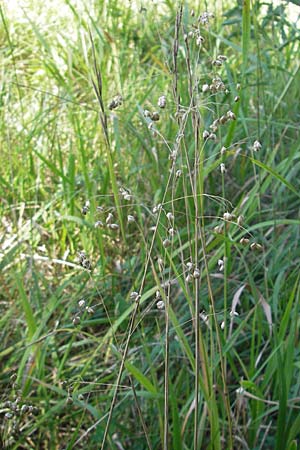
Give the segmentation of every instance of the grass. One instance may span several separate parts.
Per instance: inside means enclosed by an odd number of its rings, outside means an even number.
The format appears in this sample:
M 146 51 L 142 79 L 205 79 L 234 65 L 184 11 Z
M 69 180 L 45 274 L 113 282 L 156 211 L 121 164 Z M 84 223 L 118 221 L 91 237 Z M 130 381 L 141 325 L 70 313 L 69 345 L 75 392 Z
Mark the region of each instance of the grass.
M 299 325 L 299 171 L 299 9 L 295 2 L 214 2 L 200 10 L 196 4 L 150 3 L 140 9 L 117 1 L 89 3 L 59 0 L 59 7 L 38 2 L 0 5 L 1 28 L 0 139 L 1 150 L 0 189 L 1 348 L 0 447 L 12 449 L 202 449 L 298 449 L 300 440 Z M 208 9 L 215 17 L 196 19 Z M 119 106 L 109 109 L 109 104 L 120 95 Z

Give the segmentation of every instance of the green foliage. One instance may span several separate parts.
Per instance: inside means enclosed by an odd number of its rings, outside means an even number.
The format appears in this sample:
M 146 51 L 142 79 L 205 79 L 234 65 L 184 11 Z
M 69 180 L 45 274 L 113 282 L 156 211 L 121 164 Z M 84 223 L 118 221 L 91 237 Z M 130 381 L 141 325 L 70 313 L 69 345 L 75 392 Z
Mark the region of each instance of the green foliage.
M 300 77 L 299 52 L 299 2 L 217 1 L 207 5 L 215 17 L 204 15 L 197 2 L 150 2 L 136 6 L 135 2 L 58 0 L 47 4 L 37 1 L 24 8 L 7 0 L 0 7 L 1 78 L 0 87 L 0 194 L 1 344 L 0 447 L 15 449 L 188 449 L 298 449 L 300 440 L 299 285 L 300 164 L 299 125 Z

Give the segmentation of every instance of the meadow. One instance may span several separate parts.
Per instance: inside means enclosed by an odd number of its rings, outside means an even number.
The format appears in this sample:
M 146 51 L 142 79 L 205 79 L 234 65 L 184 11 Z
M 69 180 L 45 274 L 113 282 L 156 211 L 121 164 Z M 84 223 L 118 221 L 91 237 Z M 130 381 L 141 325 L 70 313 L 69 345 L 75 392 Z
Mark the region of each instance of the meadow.
M 0 449 L 217 450 L 297 450 L 300 445 L 300 281 L 300 106 L 300 1 L 230 1 L 172 2 L 167 0 L 143 2 L 109 0 L 58 0 L 47 3 L 37 0 L 3 1 L 0 5 L 0 284 Z

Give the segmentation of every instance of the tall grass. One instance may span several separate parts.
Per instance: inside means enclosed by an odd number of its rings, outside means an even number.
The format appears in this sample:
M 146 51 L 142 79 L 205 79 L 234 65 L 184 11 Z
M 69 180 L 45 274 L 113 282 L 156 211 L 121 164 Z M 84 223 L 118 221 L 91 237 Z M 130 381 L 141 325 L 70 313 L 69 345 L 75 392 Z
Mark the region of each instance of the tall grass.
M 60 0 L 58 9 L 40 2 L 0 5 L 1 72 L 0 97 L 1 156 L 0 185 L 1 231 L 0 358 L 1 364 L 0 447 L 15 449 L 208 449 L 296 449 L 300 438 L 299 389 L 299 168 L 299 21 L 290 15 L 291 5 L 244 1 L 206 4 L 161 2 L 139 7 L 117 1 L 89 3 Z

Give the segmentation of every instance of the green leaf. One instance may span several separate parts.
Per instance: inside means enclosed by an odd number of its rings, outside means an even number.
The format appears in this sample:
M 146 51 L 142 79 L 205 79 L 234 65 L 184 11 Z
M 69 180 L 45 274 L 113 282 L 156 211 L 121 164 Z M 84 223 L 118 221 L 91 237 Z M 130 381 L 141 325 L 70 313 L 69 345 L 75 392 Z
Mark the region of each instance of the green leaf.
M 297 441 L 295 440 L 293 440 L 287 448 L 287 450 L 297 450 Z
M 155 395 L 159 394 L 158 393 L 155 387 L 143 373 L 133 365 L 127 361 L 126 363 L 125 361 L 125 366 L 127 369 L 134 377 L 146 390 Z
M 19 291 L 21 304 L 25 315 L 26 322 L 28 329 L 28 336 L 30 340 L 33 336 L 36 330 L 36 324 L 33 312 L 22 282 L 22 281 L 17 273 L 16 276 L 16 280 L 17 286 Z
M 279 181 L 282 183 L 290 190 L 300 198 L 300 194 L 299 193 L 293 185 L 286 180 L 283 176 L 278 173 L 273 169 L 260 161 L 255 159 L 251 157 L 248 158 L 256 165 L 261 168 L 262 168 L 268 172 L 272 175 Z
M 57 177 L 59 177 L 66 182 L 70 184 L 71 184 L 70 180 L 50 161 L 44 156 L 36 150 L 33 149 L 33 151 L 47 166 Z
M 180 427 L 180 419 L 179 415 L 177 398 L 176 393 L 172 384 L 170 382 L 170 400 L 172 411 L 173 426 L 172 427 L 173 443 L 173 447 L 171 447 L 175 450 L 182 450 L 182 443 Z

